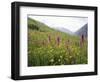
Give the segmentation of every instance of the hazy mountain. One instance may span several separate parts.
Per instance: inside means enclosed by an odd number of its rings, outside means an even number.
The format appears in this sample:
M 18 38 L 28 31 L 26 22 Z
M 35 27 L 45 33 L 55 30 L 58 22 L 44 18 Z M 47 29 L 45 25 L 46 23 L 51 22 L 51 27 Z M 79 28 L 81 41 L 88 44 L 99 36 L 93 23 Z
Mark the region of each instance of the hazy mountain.
M 63 28 L 58 27 L 53 29 L 63 32 L 68 34 L 73 35 L 74 33 L 67 29 L 62 27 Z
M 83 34 L 86 38 L 88 35 L 88 24 L 85 24 L 84 26 L 79 29 L 79 30 L 75 32 L 76 35 L 81 36 Z

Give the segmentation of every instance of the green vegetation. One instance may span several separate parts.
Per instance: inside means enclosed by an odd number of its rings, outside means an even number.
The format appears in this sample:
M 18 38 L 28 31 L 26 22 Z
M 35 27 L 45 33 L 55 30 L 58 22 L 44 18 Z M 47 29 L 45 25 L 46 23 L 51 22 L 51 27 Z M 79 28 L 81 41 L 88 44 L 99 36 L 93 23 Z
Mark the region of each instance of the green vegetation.
M 58 31 L 57 31 L 42 23 L 36 20 L 29 18 L 28 19 L 28 66 L 46 66 L 50 65 L 48 66 L 55 65 L 64 65 L 81 64 L 87 64 L 87 43 L 86 39 L 83 44 L 82 42 L 80 45 L 80 37 L 76 36 L 72 36 L 68 34 Z

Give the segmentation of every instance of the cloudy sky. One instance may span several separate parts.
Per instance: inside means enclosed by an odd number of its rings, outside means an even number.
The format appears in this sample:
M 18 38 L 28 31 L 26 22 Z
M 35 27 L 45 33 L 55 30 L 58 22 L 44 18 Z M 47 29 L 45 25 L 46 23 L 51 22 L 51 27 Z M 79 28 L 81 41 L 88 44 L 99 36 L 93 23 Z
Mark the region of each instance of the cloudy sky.
M 88 18 L 86 17 L 71 17 L 65 16 L 67 17 L 59 16 L 43 16 L 29 15 L 31 16 L 27 16 L 29 17 L 39 21 L 46 24 L 47 25 L 53 28 L 57 28 L 57 27 L 61 28 L 65 28 L 73 32 L 75 32 L 88 22 Z

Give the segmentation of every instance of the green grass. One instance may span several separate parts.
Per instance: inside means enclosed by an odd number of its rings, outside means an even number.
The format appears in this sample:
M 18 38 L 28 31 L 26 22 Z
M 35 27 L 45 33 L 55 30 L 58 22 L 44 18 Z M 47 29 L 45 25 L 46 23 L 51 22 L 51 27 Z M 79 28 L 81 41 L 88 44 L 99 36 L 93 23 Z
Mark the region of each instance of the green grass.
M 60 65 L 65 65 L 82 64 L 87 64 L 87 42 L 86 40 L 81 48 L 79 43 L 80 42 L 80 38 L 77 36 L 72 36 L 68 34 L 54 30 L 55 29 L 48 28 L 50 27 L 36 20 L 29 18 L 28 19 L 28 66 L 43 66 Z M 58 36 L 60 38 L 60 42 L 57 41 Z

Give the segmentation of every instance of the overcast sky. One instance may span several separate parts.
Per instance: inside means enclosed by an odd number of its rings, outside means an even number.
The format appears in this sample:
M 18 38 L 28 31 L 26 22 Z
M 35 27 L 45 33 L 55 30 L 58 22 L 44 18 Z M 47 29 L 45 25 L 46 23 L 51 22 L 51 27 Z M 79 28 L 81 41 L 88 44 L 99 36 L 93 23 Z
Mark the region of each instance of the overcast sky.
M 62 28 L 66 28 L 71 31 L 74 32 L 75 32 L 88 22 L 88 18 L 86 17 L 69 17 L 65 16 L 67 17 L 63 17 L 55 16 L 57 17 L 53 16 L 38 16 L 30 15 L 29 17 L 39 21 L 46 24 L 47 25 L 53 28 L 58 28 L 56 27 Z

